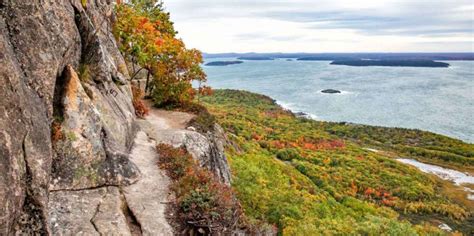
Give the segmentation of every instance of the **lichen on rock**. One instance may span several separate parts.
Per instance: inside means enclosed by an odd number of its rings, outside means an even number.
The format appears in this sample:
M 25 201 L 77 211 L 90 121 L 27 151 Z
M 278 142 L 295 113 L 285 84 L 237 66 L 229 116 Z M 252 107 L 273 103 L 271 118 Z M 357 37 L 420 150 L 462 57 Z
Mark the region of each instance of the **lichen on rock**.
M 50 189 L 77 189 L 105 185 L 130 184 L 138 178 L 138 170 L 127 159 L 136 132 L 134 111 L 131 101 L 131 93 L 126 70 L 119 70 L 125 63 L 110 32 L 113 6 L 110 1 L 90 1 L 85 10 L 78 0 L 52 1 L 21 1 L 14 0 L 0 2 L 0 97 L 0 124 L 2 128 L 0 132 L 0 235 L 19 234 L 51 234 L 48 224 L 48 193 Z M 84 63 L 90 64 L 90 81 L 81 81 L 73 76 L 73 69 Z M 53 144 L 51 140 L 51 124 L 53 120 L 64 133 L 61 140 Z M 70 80 L 66 88 L 66 73 L 69 73 Z M 55 110 L 65 111 L 58 118 Z M 32 227 L 31 221 L 38 225 Z M 90 91 L 85 93 L 84 86 Z M 91 100 L 90 95 L 97 97 Z
M 121 149 L 115 144 L 111 147 L 111 143 L 115 143 L 112 137 L 107 135 L 106 127 L 102 121 L 101 114 L 97 109 L 83 88 L 77 74 L 71 66 L 67 66 L 65 70 L 63 78 L 65 79 L 61 102 L 62 111 L 56 113 L 61 115 L 61 125 L 62 139 L 56 141 L 53 146 L 54 147 L 52 180 L 50 190 L 67 189 L 83 189 L 106 185 L 115 185 L 130 184 L 138 179 L 139 173 L 134 164 L 129 161 L 127 155 L 118 151 L 113 151 L 113 149 Z M 118 166 L 113 163 L 120 163 Z

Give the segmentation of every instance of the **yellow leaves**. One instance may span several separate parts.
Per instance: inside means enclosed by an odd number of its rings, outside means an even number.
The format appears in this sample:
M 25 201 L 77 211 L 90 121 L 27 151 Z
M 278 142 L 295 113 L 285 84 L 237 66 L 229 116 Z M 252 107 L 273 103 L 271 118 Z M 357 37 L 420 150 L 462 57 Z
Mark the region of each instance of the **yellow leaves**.
M 258 178 L 257 180 L 256 178 L 256 183 L 260 185 L 265 186 L 270 182 L 268 181 L 263 178 Z
M 331 159 L 329 158 L 325 158 L 323 161 L 324 164 L 327 165 L 331 162 Z
M 202 82 L 206 82 L 206 76 L 199 64 L 202 62 L 202 56 L 199 51 L 194 49 L 188 50 L 182 40 L 175 37 L 175 33 L 172 22 L 169 20 L 169 16 L 161 7 L 148 8 L 144 5 L 139 3 L 123 4 L 117 6 L 117 21 L 114 27 L 114 34 L 126 59 L 139 67 L 146 69 L 151 78 L 151 94 L 156 105 L 170 105 L 176 103 L 180 104 L 190 102 L 196 94 L 192 87 L 191 83 L 193 80 Z M 212 93 L 209 87 L 204 87 L 199 92 L 205 96 Z M 131 74 L 136 74 L 135 71 Z
M 351 187 L 348 193 L 351 196 L 355 197 L 358 191 L 358 188 L 355 182 L 353 180 L 351 183 Z
M 139 32 L 144 32 L 145 34 L 149 34 L 156 37 L 160 35 L 158 30 L 156 29 L 154 24 L 151 22 L 150 22 L 148 18 L 144 17 L 140 17 L 139 20 L 137 28 Z

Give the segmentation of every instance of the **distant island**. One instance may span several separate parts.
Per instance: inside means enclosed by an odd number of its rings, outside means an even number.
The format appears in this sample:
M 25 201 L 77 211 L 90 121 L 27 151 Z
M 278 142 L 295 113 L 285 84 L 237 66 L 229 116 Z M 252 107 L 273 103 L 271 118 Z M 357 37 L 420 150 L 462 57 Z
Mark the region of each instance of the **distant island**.
M 270 57 L 255 56 L 252 56 L 248 57 L 239 57 L 236 59 L 243 60 L 274 60 L 274 58 Z
M 365 59 L 382 60 L 433 60 L 437 61 L 460 60 L 465 60 L 470 61 L 474 60 L 474 53 L 470 52 L 464 53 L 456 53 L 219 53 L 215 54 L 203 53 L 204 58 L 251 58 L 250 61 L 254 58 L 268 58 L 272 59 L 283 58 L 299 58 L 297 59 L 307 61 L 311 60 L 315 61 L 319 60 L 324 61 L 347 60 Z
M 244 62 L 242 61 L 214 61 L 212 62 L 207 63 L 204 65 L 209 66 L 225 66 L 229 65 L 240 64 Z
M 353 57 L 337 57 L 319 56 L 310 56 L 308 57 L 303 57 L 296 59 L 299 61 L 324 61 L 341 60 L 354 60 L 359 58 Z
M 340 60 L 334 61 L 329 64 L 333 65 L 337 65 L 356 66 L 381 66 L 402 67 L 437 67 L 446 68 L 450 66 L 450 64 L 442 62 L 438 62 L 430 60 L 362 60 L 356 59 L 358 60 Z
M 341 91 L 333 89 L 326 89 L 321 91 L 323 93 L 335 94 L 336 93 L 341 93 Z

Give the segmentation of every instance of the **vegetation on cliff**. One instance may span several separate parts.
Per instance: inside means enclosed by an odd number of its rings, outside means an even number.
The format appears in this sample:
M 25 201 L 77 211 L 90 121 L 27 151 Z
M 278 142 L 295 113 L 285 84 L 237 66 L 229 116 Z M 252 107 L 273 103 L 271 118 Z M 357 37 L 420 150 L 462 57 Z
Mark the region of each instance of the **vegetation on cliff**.
M 169 106 L 180 105 L 192 101 L 196 93 L 191 84 L 192 80 L 201 83 L 206 81 L 206 76 L 201 67 L 202 59 L 201 52 L 195 49 L 187 49 L 183 41 L 176 37 L 176 32 L 171 21 L 168 13 L 164 11 L 162 3 L 156 0 L 133 0 L 128 3 L 124 3 L 118 4 L 116 9 L 117 19 L 114 25 L 113 31 L 119 45 L 119 48 L 127 61 L 131 70 L 131 80 L 135 79 L 142 71 L 146 71 L 146 83 L 145 92 L 151 95 L 156 106 Z M 197 92 L 206 91 L 206 86 Z
M 271 99 L 265 96 L 242 91 L 226 90 L 216 90 L 213 96 L 202 98 L 203 102 L 224 128 L 234 145 L 229 146 L 227 152 L 233 175 L 233 185 L 248 217 L 255 222 L 268 222 L 276 225 L 284 235 L 355 234 L 377 235 L 381 234 L 398 235 L 443 234 L 437 228 L 432 226 L 433 221 L 440 220 L 465 232 L 471 232 L 472 228 L 469 223 L 472 212 L 465 207 L 457 204 L 439 192 L 439 184 L 437 179 L 424 174 L 413 168 L 400 163 L 383 154 L 366 150 L 367 144 L 373 144 L 377 147 L 388 149 L 396 154 L 413 153 L 409 151 L 413 148 L 423 150 L 438 150 L 436 155 L 467 156 L 445 160 L 446 163 L 463 163 L 471 161 L 471 153 L 474 149 L 473 145 L 467 144 L 427 132 L 322 122 L 296 117 L 290 112 L 281 108 Z M 423 160 L 433 160 L 429 155 L 414 155 Z M 419 219 L 427 219 L 426 223 Z
M 166 144 L 159 144 L 156 148 L 160 156 L 158 165 L 167 171 L 169 176 L 174 180 L 172 189 L 176 195 L 176 199 L 175 204 L 177 207 L 178 218 L 189 235 L 202 234 L 230 233 L 238 227 L 241 220 L 242 210 L 230 186 L 228 186 L 216 180 L 212 172 L 200 166 L 186 150 L 185 148 L 175 148 Z

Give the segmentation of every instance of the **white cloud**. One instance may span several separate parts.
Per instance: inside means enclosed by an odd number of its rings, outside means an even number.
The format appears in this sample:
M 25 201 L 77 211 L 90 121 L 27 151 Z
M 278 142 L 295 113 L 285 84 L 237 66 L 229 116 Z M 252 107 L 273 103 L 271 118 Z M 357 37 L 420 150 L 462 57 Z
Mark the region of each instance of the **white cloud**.
M 428 52 L 474 51 L 474 9 L 471 0 L 363 0 L 322 0 L 318 1 L 310 0 L 239 0 L 165 0 L 165 5 L 170 12 L 176 28 L 188 47 L 194 47 L 206 52 L 373 52 L 401 52 L 405 51 Z

